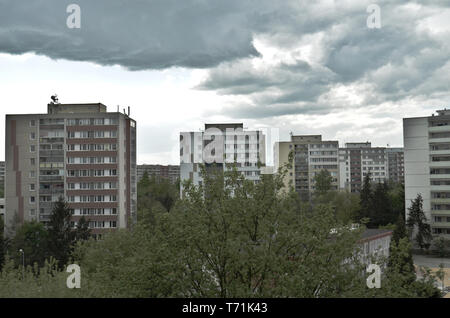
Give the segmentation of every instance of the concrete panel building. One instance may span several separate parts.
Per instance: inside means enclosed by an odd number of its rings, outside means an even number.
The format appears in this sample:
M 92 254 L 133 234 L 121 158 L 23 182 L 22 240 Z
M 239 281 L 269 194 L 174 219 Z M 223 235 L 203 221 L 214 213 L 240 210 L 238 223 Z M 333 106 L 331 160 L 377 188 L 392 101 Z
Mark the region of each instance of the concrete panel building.
M 423 209 L 432 229 L 433 235 L 442 235 L 446 237 L 450 237 L 450 110 L 437 110 L 437 115 L 433 115 L 428 117 L 406 118 L 403 119 L 404 154 L 405 176 L 405 214 L 408 218 L 408 209 L 411 205 L 411 201 L 421 194 L 423 199 Z
M 136 221 L 136 181 L 136 123 L 127 113 L 109 112 L 104 104 L 66 104 L 50 103 L 46 114 L 6 115 L 6 182 L 8 186 L 5 190 L 6 207 L 5 216 L 6 228 L 11 227 L 14 223 L 35 220 L 45 223 L 49 221 L 53 203 L 61 196 L 65 196 L 73 215 L 73 227 L 83 215 L 89 220 L 93 235 L 100 235 L 109 229 L 128 228 Z
M 146 164 L 142 165 L 137 165 L 137 174 L 138 182 L 140 181 L 145 172 L 147 172 L 148 176 L 151 177 L 153 176 L 158 179 L 164 179 L 169 181 L 170 183 L 175 184 L 180 177 L 180 165 L 149 165 Z
M 391 180 L 398 183 L 404 183 L 404 149 L 402 148 L 386 148 L 388 159 L 388 168 L 389 180 Z
M 244 130 L 243 123 L 234 123 L 230 124 L 205 124 L 205 130 L 196 132 L 180 132 L 180 179 L 181 183 L 186 180 L 192 180 L 195 185 L 200 185 L 203 181 L 199 165 L 204 164 L 206 169 L 210 171 L 217 169 L 227 171 L 226 163 L 235 163 L 238 170 L 246 179 L 254 181 L 256 183 L 260 181 L 261 167 L 265 165 L 265 135 L 260 131 L 252 131 Z M 184 194 L 182 183 L 180 189 L 180 195 Z
M 371 181 L 376 183 L 383 182 L 389 178 L 388 167 L 389 169 L 387 151 L 385 147 L 372 147 L 371 142 L 362 142 L 360 143 L 346 143 L 344 148 L 339 148 L 339 161 L 340 183 L 340 188 L 341 190 L 345 189 L 351 192 L 360 192 L 366 175 L 370 174 Z
M 309 200 L 311 192 L 315 191 L 315 185 L 314 178 L 316 174 L 322 170 L 328 170 L 333 178 L 332 184 L 332 188 L 337 190 L 339 186 L 338 141 L 323 141 L 321 135 L 291 135 L 291 141 L 276 142 L 274 146 L 274 160 L 275 172 L 279 171 L 280 167 L 286 165 L 289 161 L 289 155 L 292 151 L 293 157 L 292 165 L 288 169 L 284 182 L 287 189 L 291 184 L 294 188 L 304 200 Z

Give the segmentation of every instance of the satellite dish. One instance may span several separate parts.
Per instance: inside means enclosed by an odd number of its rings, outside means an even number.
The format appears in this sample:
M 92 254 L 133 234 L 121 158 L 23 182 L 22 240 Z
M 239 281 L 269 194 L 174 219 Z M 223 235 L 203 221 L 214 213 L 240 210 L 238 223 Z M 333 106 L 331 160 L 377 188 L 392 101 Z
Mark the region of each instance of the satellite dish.
M 57 94 L 55 94 L 51 96 L 52 103 L 59 103 L 59 102 Z

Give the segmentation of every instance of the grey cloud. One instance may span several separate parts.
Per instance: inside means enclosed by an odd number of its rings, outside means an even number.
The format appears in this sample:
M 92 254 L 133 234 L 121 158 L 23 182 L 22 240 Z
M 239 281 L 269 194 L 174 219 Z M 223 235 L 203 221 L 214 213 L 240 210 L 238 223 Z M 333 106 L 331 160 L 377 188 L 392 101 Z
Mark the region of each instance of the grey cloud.
M 225 1 L 217 0 L 153 0 L 126 1 L 122 0 L 75 0 L 81 8 L 81 29 L 68 29 L 65 22 L 69 15 L 66 11 L 67 6 L 74 1 L 48 0 L 34 0 L 26 1 L 0 0 L 0 52 L 16 54 L 32 52 L 52 58 L 94 62 L 103 65 L 118 64 L 132 70 L 161 69 L 177 66 L 199 68 L 209 68 L 222 62 L 259 55 L 252 43 L 253 35 L 252 22 L 248 17 L 257 16 L 261 10 L 269 12 L 277 6 L 268 0 L 229 0 Z

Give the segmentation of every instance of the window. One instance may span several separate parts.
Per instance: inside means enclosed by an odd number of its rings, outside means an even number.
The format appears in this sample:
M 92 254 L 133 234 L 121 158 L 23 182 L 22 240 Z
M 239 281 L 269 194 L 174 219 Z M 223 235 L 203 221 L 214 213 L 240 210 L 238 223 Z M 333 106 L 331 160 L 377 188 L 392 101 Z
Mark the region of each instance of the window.
M 30 204 L 34 204 L 35 202 L 35 198 L 36 197 L 32 196 L 30 198 Z
M 31 165 L 35 165 L 35 158 L 30 158 L 30 163 Z
M 29 212 L 30 216 L 35 216 L 36 212 L 35 213 L 35 209 L 30 209 Z
M 30 140 L 35 140 L 36 136 L 34 132 L 31 132 L 29 135 Z
M 29 176 L 31 178 L 35 178 L 35 171 L 30 171 Z
M 110 227 L 112 228 L 116 228 L 117 227 L 116 222 L 117 221 L 110 221 Z
M 34 153 L 36 148 L 35 147 L 37 146 L 33 145 L 30 145 L 30 152 L 33 153 Z
M 30 120 L 30 127 L 35 127 L 36 123 L 36 121 L 34 120 Z
M 35 191 L 35 184 L 30 184 L 29 187 L 30 191 Z

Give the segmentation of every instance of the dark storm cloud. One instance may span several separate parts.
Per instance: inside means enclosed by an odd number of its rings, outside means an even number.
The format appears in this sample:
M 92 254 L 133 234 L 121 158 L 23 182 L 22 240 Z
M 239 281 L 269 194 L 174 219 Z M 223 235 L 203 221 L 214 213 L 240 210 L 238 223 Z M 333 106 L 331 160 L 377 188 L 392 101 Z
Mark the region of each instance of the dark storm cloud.
M 375 2 L 381 7 L 382 29 L 370 29 L 366 26 L 367 8 L 373 1 L 248 0 L 66 0 L 34 0 L 24 1 L 0 0 L 0 52 L 17 54 L 32 52 L 52 58 L 94 62 L 103 65 L 120 65 L 132 70 L 161 69 L 173 67 L 208 68 L 208 77 L 196 88 L 242 98 L 233 106 L 226 106 L 216 113 L 239 118 L 261 118 L 300 114 L 324 114 L 338 110 L 352 110 L 371 105 L 446 94 L 449 90 L 450 31 L 436 35 L 421 28 L 421 22 L 440 13 L 450 6 L 450 1 L 424 1 L 380 0 Z M 256 39 L 284 54 L 276 63 L 259 67 L 252 63 L 262 57 L 255 47 Z M 81 7 L 81 29 L 68 29 L 66 7 L 74 2 Z M 357 101 L 337 96 L 336 89 L 342 87 L 356 87 Z M 311 44 L 313 62 L 305 58 L 305 48 L 299 45 Z
M 174 66 L 205 68 L 217 65 L 221 62 L 246 57 L 259 55 L 252 44 L 254 21 L 259 21 L 259 15 L 277 8 L 273 1 L 265 0 L 182 0 L 139 0 L 135 1 L 117 0 L 72 0 L 68 1 L 54 0 L 32 0 L 26 1 L 0 0 L 0 52 L 16 54 L 31 52 L 57 59 L 63 59 L 94 62 L 103 65 L 118 64 L 133 70 L 154 69 L 162 69 Z M 81 8 L 81 29 L 68 29 L 66 23 L 67 17 L 66 8 L 70 3 L 77 3 Z

